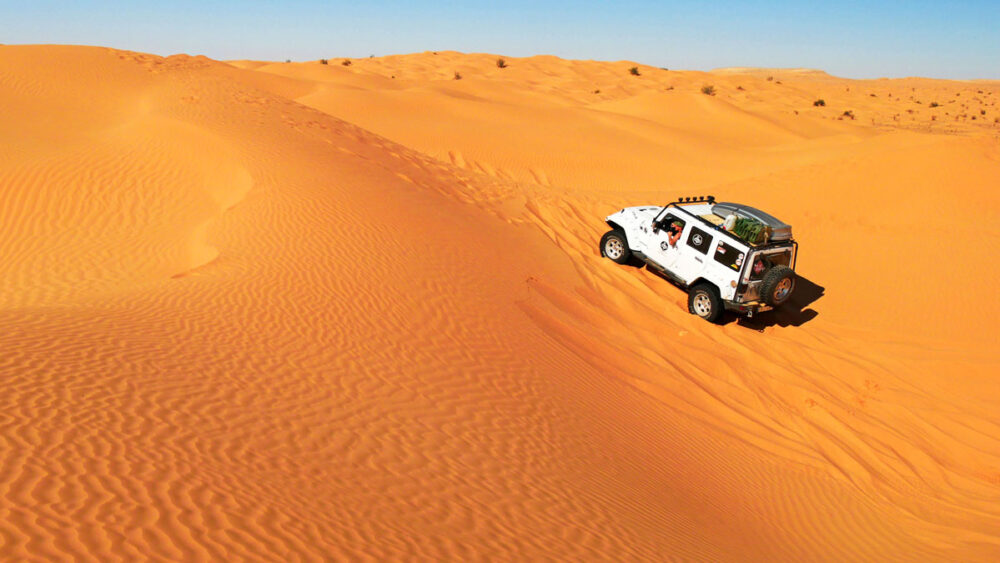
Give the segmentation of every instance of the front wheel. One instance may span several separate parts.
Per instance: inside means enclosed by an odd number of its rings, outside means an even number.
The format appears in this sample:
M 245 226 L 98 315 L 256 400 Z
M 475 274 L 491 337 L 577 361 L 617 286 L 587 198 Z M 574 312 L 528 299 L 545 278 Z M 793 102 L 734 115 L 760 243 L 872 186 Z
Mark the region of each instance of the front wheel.
M 621 230 L 615 229 L 604 234 L 600 242 L 600 248 L 602 256 L 604 256 L 619 264 L 626 264 L 631 255 L 624 233 Z
M 713 285 L 703 283 L 692 288 L 689 292 L 689 298 L 688 303 L 690 312 L 710 322 L 715 323 L 720 319 L 724 310 L 724 307 L 718 291 Z

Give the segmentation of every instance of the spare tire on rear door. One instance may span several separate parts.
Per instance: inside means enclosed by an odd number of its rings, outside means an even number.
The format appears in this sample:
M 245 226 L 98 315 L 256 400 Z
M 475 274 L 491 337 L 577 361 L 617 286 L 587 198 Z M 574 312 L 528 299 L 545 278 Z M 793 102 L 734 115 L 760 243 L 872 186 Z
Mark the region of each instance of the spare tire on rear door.
M 761 287 L 760 295 L 765 303 L 773 307 L 777 307 L 788 301 L 791 296 L 795 286 L 795 274 L 793 270 L 787 266 L 780 265 L 771 268 L 764 275 Z

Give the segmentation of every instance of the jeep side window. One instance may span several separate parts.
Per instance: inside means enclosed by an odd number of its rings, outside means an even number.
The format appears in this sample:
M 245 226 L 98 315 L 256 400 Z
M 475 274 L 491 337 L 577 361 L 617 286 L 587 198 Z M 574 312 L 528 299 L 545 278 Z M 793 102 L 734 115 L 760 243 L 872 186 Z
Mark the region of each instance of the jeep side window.
M 745 254 L 737 248 L 728 244 L 721 240 L 716 249 L 714 258 L 718 262 L 736 271 L 741 269 L 745 256 Z
M 660 229 L 669 231 L 672 224 L 678 224 L 682 231 L 686 223 L 682 220 L 672 214 L 666 214 L 659 223 L 658 228 Z
M 675 246 L 683 231 L 686 223 L 682 220 L 671 214 L 667 214 L 660 223 L 660 227 L 664 232 L 669 242 L 669 246 Z
M 711 245 L 712 237 L 709 233 L 693 226 L 686 240 L 687 245 L 693 248 L 703 254 L 707 254 L 709 246 Z

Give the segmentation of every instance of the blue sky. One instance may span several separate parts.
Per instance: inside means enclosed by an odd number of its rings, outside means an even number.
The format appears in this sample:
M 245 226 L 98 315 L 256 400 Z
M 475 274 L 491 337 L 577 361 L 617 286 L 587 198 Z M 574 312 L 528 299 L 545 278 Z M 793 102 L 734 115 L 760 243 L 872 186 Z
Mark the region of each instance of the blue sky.
M 218 59 L 309 60 L 323 57 L 383 55 L 435 50 L 496 53 L 511 56 L 550 54 L 577 59 L 628 60 L 675 69 L 708 69 L 727 66 L 817 67 L 837 75 L 858 78 L 917 76 L 964 79 L 979 78 L 1000 79 L 1000 0 L 955 2 L 891 1 L 802 3 L 777 1 L 657 2 L 640 1 L 510 2 L 355 2 L 179 0 L 154 6 L 138 2 L 23 0 L 0 0 L 0 43 L 65 43 L 109 46 L 166 55 L 177 53 L 202 54 Z

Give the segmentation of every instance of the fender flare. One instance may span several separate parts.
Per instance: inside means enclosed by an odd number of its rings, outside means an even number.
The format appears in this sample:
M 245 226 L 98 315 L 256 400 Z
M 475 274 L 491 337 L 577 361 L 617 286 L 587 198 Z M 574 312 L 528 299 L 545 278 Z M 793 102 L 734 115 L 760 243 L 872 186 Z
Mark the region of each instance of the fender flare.
M 689 289 L 701 284 L 706 284 L 710 285 L 716 289 L 721 295 L 721 288 L 715 283 L 703 277 L 698 277 L 685 286 Z
M 626 239 L 626 242 L 631 249 L 632 245 L 628 238 L 628 234 L 627 230 L 623 228 L 620 224 L 610 220 L 606 220 L 607 225 L 611 227 L 612 229 L 616 229 L 622 232 Z

